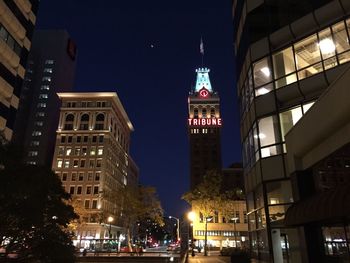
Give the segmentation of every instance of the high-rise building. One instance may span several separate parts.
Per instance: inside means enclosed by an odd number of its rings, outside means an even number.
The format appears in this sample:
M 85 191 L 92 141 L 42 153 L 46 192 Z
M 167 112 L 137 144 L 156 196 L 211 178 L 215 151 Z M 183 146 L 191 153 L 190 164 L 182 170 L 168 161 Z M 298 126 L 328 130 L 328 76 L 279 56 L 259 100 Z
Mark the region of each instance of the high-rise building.
M 214 91 L 211 85 L 209 74 L 210 69 L 204 68 L 200 68 L 196 70 L 197 74 L 196 83 L 192 91 L 190 91 L 188 99 L 188 108 L 189 112 L 188 125 L 190 149 L 190 186 L 192 190 L 202 181 L 204 176 L 207 171 L 212 170 L 221 171 L 221 150 L 220 131 L 222 123 L 220 115 L 220 100 L 217 92 Z
M 15 124 L 15 133 L 13 139 L 16 144 L 20 147 L 24 155 L 24 161 L 31 164 L 37 164 L 51 166 L 53 156 L 55 139 L 59 116 L 60 101 L 56 93 L 73 91 L 74 79 L 76 63 L 76 47 L 69 35 L 65 30 L 38 30 L 34 32 L 31 51 L 30 52 L 20 99 L 20 103 Z
M 137 183 L 138 169 L 129 156 L 130 134 L 134 129 L 116 93 L 112 92 L 93 92 L 89 93 L 57 93 L 62 102 L 58 127 L 55 150 L 52 168 L 60 178 L 66 191 L 72 195 L 78 206 L 82 208 L 85 212 L 81 214 L 83 222 L 77 226 L 75 244 L 84 247 L 97 248 L 101 240 L 108 238 L 119 239 L 124 233 L 120 223 L 121 207 L 116 196 L 122 187 L 130 183 Z
M 217 93 L 212 88 L 209 76 L 209 69 L 205 68 L 200 68 L 196 70 L 197 74 L 196 83 L 189 95 L 188 102 L 189 115 L 188 124 L 190 147 L 190 184 L 191 190 L 195 189 L 203 180 L 205 175 L 209 172 L 214 172 L 220 175 L 223 181 L 223 189 L 232 190 L 236 187 L 242 187 L 241 184 L 235 186 L 237 173 L 242 177 L 242 168 L 222 169 L 221 162 L 221 147 L 220 132 L 222 124 L 220 113 L 220 99 Z M 233 218 L 225 218 L 225 215 L 218 209 L 209 218 L 204 218 L 202 213 L 195 201 L 192 204 L 192 211 L 194 214 L 191 237 L 195 242 L 195 246 L 203 248 L 205 243 L 205 235 L 207 235 L 208 246 L 220 248 L 225 247 L 244 247 L 248 241 L 247 230 L 246 204 L 244 200 L 227 200 L 227 204 L 232 208 L 232 214 Z
M 327 0 L 317 1 L 311 0 L 281 1 L 241 1 L 233 0 L 235 50 L 236 58 L 237 93 L 240 101 L 241 129 L 241 139 L 243 146 L 243 161 L 247 199 L 251 254 L 259 262 L 311 262 L 305 254 L 304 242 L 306 233 L 305 229 L 286 225 L 284 221 L 286 210 L 295 202 L 290 175 L 287 171 L 290 164 L 286 158 L 288 151 L 285 142 L 285 136 L 289 131 L 304 115 L 318 98 L 348 65 L 350 58 L 349 34 L 350 30 L 350 2 L 346 0 Z
M 19 104 L 19 100 L 22 84 L 24 78 L 28 55 L 31 45 L 31 41 L 35 23 L 37 10 L 38 10 L 39 0 L 24 1 L 0 0 L 0 86 L 0 133 L 6 140 L 10 140 L 12 137 L 16 115 Z

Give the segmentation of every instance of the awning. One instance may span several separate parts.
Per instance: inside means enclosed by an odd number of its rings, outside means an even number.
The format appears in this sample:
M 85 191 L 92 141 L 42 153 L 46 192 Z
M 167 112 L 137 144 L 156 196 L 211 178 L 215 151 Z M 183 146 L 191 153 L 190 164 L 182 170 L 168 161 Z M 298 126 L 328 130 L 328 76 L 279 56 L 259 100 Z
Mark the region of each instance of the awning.
M 286 226 L 298 226 L 310 223 L 317 222 L 340 222 L 343 220 L 350 219 L 350 184 L 346 184 L 327 190 L 318 193 L 308 198 L 295 203 L 287 210 L 284 222 Z

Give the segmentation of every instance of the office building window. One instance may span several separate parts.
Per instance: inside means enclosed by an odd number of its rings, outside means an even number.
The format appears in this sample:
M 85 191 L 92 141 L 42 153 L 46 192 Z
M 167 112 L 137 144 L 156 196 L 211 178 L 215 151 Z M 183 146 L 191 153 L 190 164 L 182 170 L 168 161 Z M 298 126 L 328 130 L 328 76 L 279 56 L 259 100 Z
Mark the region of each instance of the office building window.
M 89 209 L 90 207 L 90 200 L 88 200 L 86 199 L 84 203 L 84 205 L 85 209 Z
M 105 118 L 104 114 L 101 113 L 96 116 L 95 130 L 103 130 L 104 128 L 104 122 Z
M 87 186 L 86 189 L 86 194 L 91 194 L 92 192 L 92 187 L 91 186 Z
M 33 131 L 32 134 L 32 136 L 41 136 L 42 135 L 41 131 Z
M 68 136 L 67 141 L 68 143 L 72 143 L 72 136 Z
M 43 126 L 43 122 L 41 121 L 37 121 L 33 123 L 35 124 L 33 125 L 41 127 Z
M 73 195 L 75 192 L 75 188 L 76 187 L 72 186 L 71 185 L 69 193 Z
M 284 141 L 285 136 L 290 129 L 297 123 L 302 116 L 302 110 L 300 106 L 295 108 L 294 108 L 284 112 L 280 113 L 280 122 L 281 128 L 282 138 Z
M 91 156 L 96 155 L 96 148 L 95 147 L 91 147 L 90 150 L 90 155 L 93 155 Z
M 45 64 L 48 65 L 53 65 L 54 64 L 54 60 L 45 60 Z
M 64 168 L 69 168 L 70 162 L 69 160 L 65 160 L 64 163 Z
M 45 76 L 42 78 L 43 83 L 44 81 L 47 82 L 51 82 L 52 78 L 51 80 L 51 77 Z
M 71 181 L 76 181 L 76 178 L 77 176 L 75 172 L 71 174 Z
M 103 148 L 99 147 L 98 150 L 98 155 L 103 155 Z
M 102 136 L 101 134 L 99 137 L 99 143 L 102 143 L 104 138 L 103 134 Z
M 65 143 L 66 141 L 66 136 L 62 135 L 61 138 L 61 143 Z
M 275 83 L 277 88 L 284 86 L 285 86 L 294 82 L 298 80 L 297 79 L 295 72 L 295 64 L 292 47 L 290 47 L 276 53 L 272 56 L 273 60 L 274 76 L 277 80 Z
M 75 153 L 74 151 L 75 156 L 79 156 L 80 154 L 80 149 L 81 151 L 80 147 L 75 147 Z
M 47 104 L 46 106 L 46 103 L 38 103 L 37 106 L 37 108 L 46 108 Z
M 44 90 L 49 90 L 50 88 L 50 86 L 48 85 L 41 85 L 41 88 L 39 89 Z
M 98 186 L 94 186 L 93 193 L 94 194 L 98 194 L 99 192 L 99 187 Z
M 88 176 L 87 180 L 89 181 L 93 181 L 93 173 L 92 172 L 88 172 Z
M 73 168 L 78 168 L 78 160 L 73 160 Z
M 89 168 L 94 168 L 95 164 L 95 160 L 90 160 L 89 163 Z
M 271 66 L 268 58 L 265 58 L 253 64 L 253 71 L 254 81 L 255 87 L 259 87 L 272 81 Z
M 98 172 L 96 172 L 95 177 L 95 181 L 99 181 L 100 179 L 100 175 L 102 175 Z
M 78 195 L 82 194 L 82 186 L 78 186 L 77 189 L 77 193 Z
M 80 167 L 83 168 L 85 167 L 85 162 L 87 162 L 83 159 L 81 160 L 80 161 Z
M 81 116 L 80 123 L 80 130 L 88 130 L 89 126 L 89 116 L 88 114 L 84 114 Z
M 97 205 L 98 201 L 96 200 L 92 200 L 92 209 L 97 209 Z
M 38 151 L 29 151 L 28 154 L 29 157 L 33 157 L 38 155 Z
M 262 158 L 278 154 L 280 154 L 279 147 L 273 145 L 280 142 L 278 125 L 278 121 L 276 117 L 277 116 L 268 116 L 270 117 L 263 118 L 258 121 L 259 133 L 257 136 L 259 138 L 260 142 L 260 146 L 262 147 L 261 152 L 261 156 Z
M 78 181 L 79 179 L 79 181 L 83 181 L 84 179 L 84 173 L 79 173 Z
M 57 160 L 57 168 L 62 168 L 63 160 L 59 160 L 61 159 Z
M 87 147 L 83 146 L 85 147 L 82 147 L 82 155 L 85 156 L 87 155 Z
M 83 141 L 84 143 L 88 142 L 88 138 L 90 137 L 87 136 L 83 136 Z
M 68 147 L 66 149 L 66 156 L 70 156 L 72 151 L 72 148 Z
M 8 47 L 12 50 L 19 56 L 21 55 L 21 47 L 8 31 L 6 29 L 1 23 L 0 25 L 0 39 L 1 39 L 6 43 Z
M 101 167 L 102 163 L 102 159 L 98 159 L 97 161 L 96 159 L 96 167 Z
M 47 99 L 48 98 L 48 94 L 39 94 L 39 99 Z
M 46 73 L 52 73 L 53 71 L 53 69 L 51 68 L 44 68 L 43 72 Z
M 67 177 L 68 177 L 67 173 L 62 173 L 62 181 L 67 181 Z

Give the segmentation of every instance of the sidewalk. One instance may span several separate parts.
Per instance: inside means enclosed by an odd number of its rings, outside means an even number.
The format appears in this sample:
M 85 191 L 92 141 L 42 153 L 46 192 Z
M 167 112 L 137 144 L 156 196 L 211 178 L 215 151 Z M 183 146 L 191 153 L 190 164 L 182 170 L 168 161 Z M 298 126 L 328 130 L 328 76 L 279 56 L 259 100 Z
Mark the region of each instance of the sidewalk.
M 190 263 L 230 263 L 230 257 L 228 257 L 220 256 L 219 252 L 217 251 L 212 251 L 214 252 L 209 251 L 208 256 L 204 256 L 203 253 L 195 253 L 197 254 L 193 257 L 189 254 L 187 262 Z

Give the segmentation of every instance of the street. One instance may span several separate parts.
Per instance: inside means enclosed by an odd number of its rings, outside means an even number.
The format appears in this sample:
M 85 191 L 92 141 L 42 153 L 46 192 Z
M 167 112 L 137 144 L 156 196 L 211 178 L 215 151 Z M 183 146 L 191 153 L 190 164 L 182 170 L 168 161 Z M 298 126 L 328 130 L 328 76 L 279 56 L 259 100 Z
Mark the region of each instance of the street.
M 222 256 L 220 256 L 219 252 L 209 252 L 209 254 L 208 256 L 204 256 L 203 253 L 198 253 L 193 257 L 189 254 L 187 263 L 229 263 L 230 261 L 230 257 Z

